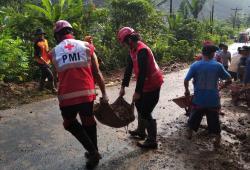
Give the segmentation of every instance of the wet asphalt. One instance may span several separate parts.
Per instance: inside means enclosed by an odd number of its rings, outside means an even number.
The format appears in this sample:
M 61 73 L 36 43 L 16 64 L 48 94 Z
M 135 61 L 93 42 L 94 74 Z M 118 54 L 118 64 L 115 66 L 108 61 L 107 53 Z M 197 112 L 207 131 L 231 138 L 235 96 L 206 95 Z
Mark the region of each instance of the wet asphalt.
M 1 120 L 0 121 L 0 170 L 76 170 L 85 169 L 84 149 L 76 139 L 63 128 L 60 112 L 56 98 L 46 100 L 29 104 L 9 110 L 0 111 Z M 99 148 L 102 158 L 97 169 L 113 170 L 114 169 L 128 170 L 139 169 L 179 169 L 183 170 L 190 169 L 200 169 L 198 165 L 203 162 L 198 158 L 198 162 L 192 161 L 201 154 L 198 146 L 192 147 L 192 142 L 185 139 L 182 133 L 185 128 L 186 118 L 184 115 L 184 110 L 180 108 L 170 100 L 183 95 L 184 91 L 183 80 L 187 70 L 183 70 L 178 72 L 167 74 L 164 79 L 164 85 L 162 86 L 160 100 L 152 115 L 157 119 L 158 127 L 158 131 L 159 149 L 152 151 L 144 151 L 136 146 L 137 140 L 131 139 L 124 128 L 116 129 L 103 125 L 98 122 L 98 142 Z M 113 102 L 118 96 L 120 86 L 107 87 L 110 102 Z M 132 100 L 135 84 L 133 81 L 127 90 L 125 98 L 128 102 Z M 135 129 L 137 120 L 129 125 L 129 129 Z M 192 158 L 188 156 L 194 149 L 198 150 Z M 202 150 L 202 155 L 207 157 L 207 151 Z M 211 151 L 215 156 L 215 161 L 218 155 Z M 210 157 L 214 160 L 214 155 Z M 203 169 L 212 169 L 208 167 Z

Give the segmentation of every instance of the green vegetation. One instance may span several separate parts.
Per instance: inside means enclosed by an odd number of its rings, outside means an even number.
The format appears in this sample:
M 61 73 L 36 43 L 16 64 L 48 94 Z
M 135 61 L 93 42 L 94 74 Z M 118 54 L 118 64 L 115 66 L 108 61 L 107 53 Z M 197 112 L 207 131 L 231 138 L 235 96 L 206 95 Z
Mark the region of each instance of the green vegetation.
M 92 3 L 87 4 L 80 0 L 56 0 L 58 1 L 43 0 L 39 3 L 31 0 L 19 0 L 1 4 L 0 11 L 0 80 L 17 82 L 20 81 L 27 81 L 38 77 L 37 68 L 33 60 L 33 52 L 34 30 L 39 27 L 43 27 L 46 32 L 46 38 L 48 39 L 50 47 L 55 46 L 52 29 L 55 22 L 60 19 L 64 19 L 69 21 L 73 25 L 76 39 L 82 39 L 86 35 L 92 35 L 99 57 L 105 62 L 102 69 L 106 71 L 124 66 L 128 52 L 117 43 L 116 34 L 119 28 L 123 26 L 130 26 L 137 30 L 141 35 L 142 39 L 150 46 L 155 54 L 156 59 L 161 62 L 167 62 L 175 60 L 184 61 L 192 60 L 193 56 L 200 49 L 202 41 L 209 39 L 217 43 L 228 41 L 230 36 L 235 35 L 230 22 L 222 21 L 214 21 L 213 34 L 211 34 L 211 25 L 209 21 L 201 20 L 197 19 L 199 14 L 203 7 L 205 0 L 196 0 L 188 1 L 184 0 L 180 7 L 180 12 L 169 16 L 157 10 L 151 0 L 108 0 L 106 7 L 98 8 Z

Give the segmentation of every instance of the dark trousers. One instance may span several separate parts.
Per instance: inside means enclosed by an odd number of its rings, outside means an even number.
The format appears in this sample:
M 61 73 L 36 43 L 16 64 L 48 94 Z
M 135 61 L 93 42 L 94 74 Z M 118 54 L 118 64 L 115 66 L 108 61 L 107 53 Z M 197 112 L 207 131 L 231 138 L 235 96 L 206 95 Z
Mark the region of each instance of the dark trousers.
M 159 100 L 160 92 L 160 88 L 156 90 L 155 91 L 142 93 L 141 97 L 137 102 L 136 100 L 135 105 L 137 109 L 138 115 L 140 115 L 142 119 L 151 120 L 153 119 L 152 114 L 153 111 L 155 107 Z
M 41 64 L 39 64 L 39 67 L 41 71 L 41 76 L 40 85 L 43 89 L 43 87 L 46 79 L 47 77 L 49 82 L 53 82 L 53 85 L 54 83 L 54 79 L 53 74 L 49 67 L 49 66 Z
M 228 66 L 223 65 L 226 71 L 228 71 Z
M 94 125 L 96 124 L 93 113 L 93 102 L 87 102 L 89 103 L 84 103 L 70 106 L 62 107 L 61 108 L 60 107 L 62 116 L 65 121 L 72 120 L 76 119 L 77 114 L 79 113 L 79 116 L 81 120 L 83 126 L 89 126 Z
M 237 81 L 238 77 L 237 73 L 235 72 L 229 71 L 229 72 L 231 76 L 234 80 L 235 81 Z
M 202 119 L 205 114 L 207 119 L 208 129 L 209 133 L 214 134 L 220 134 L 221 131 L 219 119 L 219 108 L 198 108 L 200 109 L 194 108 L 196 109 L 192 109 L 188 122 L 188 125 L 192 130 L 196 131 L 198 130 L 202 120 Z
M 90 152 L 92 152 L 96 150 L 98 150 L 97 141 L 97 135 L 96 124 L 95 119 L 93 113 L 93 102 L 88 102 L 90 103 L 85 103 L 69 106 L 59 108 L 61 109 L 61 113 L 64 121 L 63 124 L 65 129 L 70 132 L 73 136 L 75 136 L 78 141 L 84 146 L 84 148 Z M 79 114 L 82 124 L 79 123 L 76 118 L 78 113 Z

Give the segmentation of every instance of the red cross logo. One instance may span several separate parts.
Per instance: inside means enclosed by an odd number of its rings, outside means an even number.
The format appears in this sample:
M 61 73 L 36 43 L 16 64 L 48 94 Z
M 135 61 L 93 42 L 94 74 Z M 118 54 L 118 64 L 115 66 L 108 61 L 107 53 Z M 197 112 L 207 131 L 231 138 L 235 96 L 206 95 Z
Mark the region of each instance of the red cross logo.
M 74 48 L 74 45 L 69 44 L 65 46 L 64 47 L 64 48 L 69 50 L 69 51 L 73 50 L 71 49 Z

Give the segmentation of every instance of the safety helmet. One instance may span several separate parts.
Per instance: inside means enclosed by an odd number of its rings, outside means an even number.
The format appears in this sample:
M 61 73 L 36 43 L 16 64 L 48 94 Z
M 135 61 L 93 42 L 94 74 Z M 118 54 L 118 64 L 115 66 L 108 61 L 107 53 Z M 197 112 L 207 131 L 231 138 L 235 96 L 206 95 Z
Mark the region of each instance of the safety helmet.
M 117 35 L 118 41 L 121 43 L 123 43 L 126 37 L 134 33 L 135 33 L 134 29 L 129 27 L 124 27 L 120 29 Z
M 60 31 L 64 28 L 71 28 L 72 30 L 72 27 L 70 23 L 68 21 L 64 20 L 60 20 L 58 21 L 57 21 L 54 27 L 54 33 L 56 33 Z
M 206 41 L 203 41 L 202 45 L 205 46 L 210 46 L 214 45 L 213 41 L 209 40 L 204 40 Z

